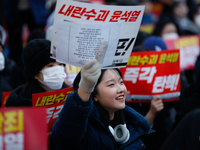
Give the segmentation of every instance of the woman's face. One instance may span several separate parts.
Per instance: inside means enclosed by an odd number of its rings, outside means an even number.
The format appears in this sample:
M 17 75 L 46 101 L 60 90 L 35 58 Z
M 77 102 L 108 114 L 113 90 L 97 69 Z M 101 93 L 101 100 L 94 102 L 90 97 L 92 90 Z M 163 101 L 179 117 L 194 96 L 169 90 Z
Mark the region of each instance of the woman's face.
M 172 23 L 167 23 L 169 24 L 166 24 L 161 32 L 161 37 L 165 40 L 177 39 L 179 36 L 177 32 L 176 26 Z
M 98 93 L 95 97 L 94 100 L 99 102 L 103 108 L 107 110 L 110 113 L 108 114 L 112 114 L 116 111 L 124 108 L 125 106 L 125 100 L 127 91 L 126 86 L 125 86 L 121 77 L 117 71 L 113 69 L 109 69 L 105 71 L 101 81 L 97 87 Z
M 173 12 L 175 16 L 176 17 L 181 19 L 182 18 L 187 17 L 188 12 L 188 8 L 185 2 L 179 2 L 175 8 L 174 8 Z
M 43 67 L 40 71 L 44 70 L 45 69 L 59 65 L 61 66 L 65 66 L 61 63 L 57 62 L 52 62 Z M 36 74 L 35 79 L 38 79 L 42 81 L 44 80 L 43 77 L 43 76 L 42 72 L 38 72 L 40 73 Z
M 168 33 L 177 33 L 177 31 L 176 27 L 173 23 L 170 23 L 166 24 L 162 30 L 161 35 L 161 36 Z

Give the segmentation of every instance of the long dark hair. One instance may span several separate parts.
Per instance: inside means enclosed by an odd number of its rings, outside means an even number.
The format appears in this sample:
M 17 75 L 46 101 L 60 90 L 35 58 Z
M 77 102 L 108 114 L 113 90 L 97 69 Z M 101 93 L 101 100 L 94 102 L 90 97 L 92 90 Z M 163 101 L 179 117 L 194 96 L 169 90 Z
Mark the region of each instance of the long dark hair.
M 92 96 L 93 102 L 96 107 L 97 108 L 100 115 L 101 120 L 105 126 L 112 125 L 110 126 L 114 127 L 119 124 L 123 124 L 125 123 L 125 119 L 124 115 L 123 110 L 119 110 L 115 112 L 115 115 L 113 120 L 110 120 L 110 117 L 108 112 L 102 107 L 98 101 L 94 101 L 94 97 L 98 94 L 98 89 L 97 87 L 102 80 L 102 78 L 104 74 L 107 69 L 102 69 L 101 72 L 101 74 L 98 80 L 92 93 L 91 92 Z M 79 86 L 79 83 L 81 79 L 81 70 L 77 75 L 74 81 L 73 86 L 74 91 L 78 90 Z M 116 68 L 111 68 L 114 70 L 119 74 L 122 79 L 122 75 L 120 69 Z

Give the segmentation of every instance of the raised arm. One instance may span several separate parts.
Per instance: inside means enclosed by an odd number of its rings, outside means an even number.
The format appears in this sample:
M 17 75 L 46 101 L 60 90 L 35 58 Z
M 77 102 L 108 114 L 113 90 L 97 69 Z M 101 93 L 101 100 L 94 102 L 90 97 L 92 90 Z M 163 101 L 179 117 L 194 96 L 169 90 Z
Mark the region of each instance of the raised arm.
M 58 149 L 76 149 L 81 146 L 86 136 L 87 132 L 88 120 L 93 108 L 92 105 L 93 102 L 91 97 L 91 93 L 93 90 L 100 75 L 101 71 L 100 65 L 98 64 L 96 60 L 91 60 L 85 64 L 81 71 L 81 81 L 80 81 L 78 90 L 71 94 L 69 94 L 61 111 L 59 115 L 59 117 L 55 124 L 54 123 L 53 132 L 52 130 L 54 140 L 57 145 Z
M 150 124 L 151 125 L 153 123 L 156 116 L 158 112 L 160 112 L 164 107 L 162 100 L 160 97 L 161 96 L 155 96 L 152 100 L 151 102 L 150 109 L 147 113 L 145 117 Z

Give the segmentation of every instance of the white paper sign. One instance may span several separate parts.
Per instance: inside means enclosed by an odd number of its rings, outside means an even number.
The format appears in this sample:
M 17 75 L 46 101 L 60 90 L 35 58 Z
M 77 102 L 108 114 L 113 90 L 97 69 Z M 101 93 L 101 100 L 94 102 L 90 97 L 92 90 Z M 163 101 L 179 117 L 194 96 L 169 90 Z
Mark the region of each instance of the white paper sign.
M 77 23 L 59 20 L 57 21 L 56 44 L 56 48 L 58 49 L 56 52 L 56 60 L 62 62 L 76 66 L 81 67 L 88 61 L 92 59 L 97 59 L 97 61 L 103 66 L 101 67 L 112 65 L 112 61 L 113 61 L 119 37 L 119 32 L 115 32 L 116 30 L 119 31 L 121 28 L 121 23 L 115 23 L 117 24 L 111 26 L 111 24 L 93 24 Z
M 81 67 L 89 60 L 94 59 L 98 60 L 102 67 L 122 67 L 126 66 L 137 36 L 143 15 L 144 10 L 144 6 L 120 6 L 102 5 L 86 3 L 68 0 L 58 0 L 56 6 L 52 39 L 51 50 L 51 57 L 61 62 L 72 65 L 76 66 Z

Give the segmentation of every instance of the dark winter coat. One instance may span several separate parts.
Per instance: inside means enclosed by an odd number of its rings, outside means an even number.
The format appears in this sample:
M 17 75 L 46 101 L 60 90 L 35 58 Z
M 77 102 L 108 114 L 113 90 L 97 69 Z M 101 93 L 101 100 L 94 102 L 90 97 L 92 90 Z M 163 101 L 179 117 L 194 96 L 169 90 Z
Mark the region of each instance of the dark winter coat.
M 68 95 L 64 106 L 59 115 L 59 117 L 53 128 L 53 136 L 54 140 L 57 145 L 57 150 L 64 150 L 68 149 L 73 150 L 77 149 L 90 150 L 114 150 L 118 149 L 117 144 L 114 139 L 113 136 L 107 127 L 101 122 L 99 113 L 97 109 L 93 103 L 92 98 L 85 102 L 81 100 L 76 91 L 73 93 Z M 125 115 L 127 127 L 130 133 L 130 137 L 128 141 L 120 146 L 119 149 L 128 150 L 132 149 L 137 150 L 141 150 L 146 148 L 141 139 L 141 136 L 149 133 L 152 131 L 149 124 L 145 118 L 130 107 L 126 106 L 124 110 L 123 110 Z
M 19 87 L 13 90 L 9 96 L 6 102 L 6 107 L 13 106 L 32 106 L 32 99 L 29 99 L 22 96 L 22 92 L 23 86 L 19 86 Z

